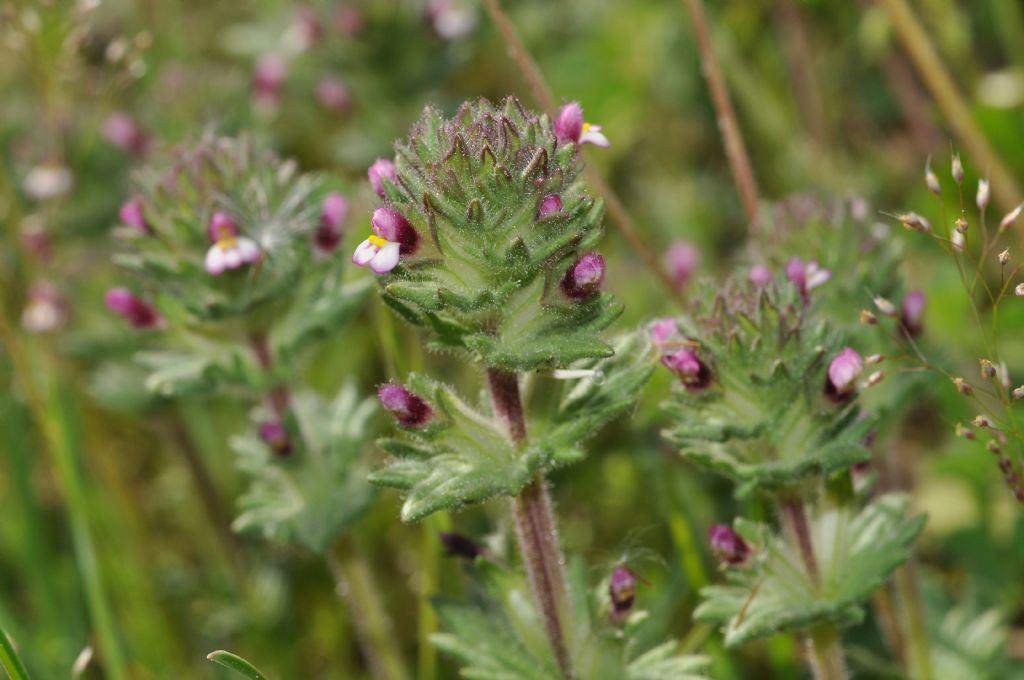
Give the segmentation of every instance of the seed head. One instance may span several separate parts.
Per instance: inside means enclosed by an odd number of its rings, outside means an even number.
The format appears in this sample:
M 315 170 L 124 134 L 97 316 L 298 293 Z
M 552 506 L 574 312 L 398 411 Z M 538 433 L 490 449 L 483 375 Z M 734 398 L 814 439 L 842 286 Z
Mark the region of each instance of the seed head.
M 886 298 L 880 296 L 876 296 L 873 301 L 879 312 L 885 316 L 894 317 L 898 316 L 898 312 L 894 304 Z
M 952 177 L 957 184 L 962 184 L 964 177 L 964 169 L 959 154 L 954 154 L 952 159 L 951 170 Z
M 930 191 L 937 196 L 941 195 L 941 187 L 938 179 L 936 175 L 933 171 L 930 164 L 930 158 L 926 164 L 925 177 L 926 184 L 929 190 Z
M 969 396 L 973 394 L 973 390 L 972 386 L 968 383 L 961 377 L 956 377 L 953 381 L 956 388 L 959 392 L 965 395 Z
M 989 202 L 990 196 L 989 180 L 982 177 L 978 182 L 976 197 L 976 202 L 978 209 L 984 211 Z
M 1010 253 L 1008 248 L 998 254 L 998 261 L 1001 266 L 1004 266 L 1009 263 L 1010 259 Z
M 861 310 L 859 317 L 862 324 L 869 325 L 873 325 L 877 324 L 877 319 L 876 315 L 872 312 L 868 310 Z

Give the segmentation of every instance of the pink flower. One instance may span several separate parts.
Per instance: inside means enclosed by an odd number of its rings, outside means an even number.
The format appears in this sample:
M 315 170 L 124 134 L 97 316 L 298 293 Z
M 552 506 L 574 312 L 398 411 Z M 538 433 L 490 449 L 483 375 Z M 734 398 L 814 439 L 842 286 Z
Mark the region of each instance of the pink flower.
M 107 116 L 103 124 L 103 133 L 106 139 L 114 146 L 133 155 L 140 156 L 145 152 L 147 145 L 147 137 L 145 132 L 133 117 L 123 112 L 114 112 Z
M 837 403 L 841 403 L 848 400 L 856 392 L 856 382 L 864 369 L 864 362 L 860 354 L 850 347 L 846 347 L 832 359 L 828 368 L 826 382 L 824 391 L 826 396 Z
M 232 218 L 226 213 L 218 211 L 213 214 L 208 230 L 209 237 L 213 245 L 208 250 L 205 260 L 205 268 L 210 275 L 217 276 L 229 269 L 236 269 L 245 264 L 251 264 L 260 260 L 262 255 L 260 248 L 252 239 L 239 235 L 238 228 Z
M 427 7 L 427 15 L 435 32 L 440 37 L 446 40 L 453 41 L 468 35 L 476 26 L 476 15 L 464 0 L 429 0 Z
M 611 613 L 613 620 L 620 622 L 626 618 L 635 603 L 637 580 L 636 574 L 625 565 L 617 565 L 612 573 L 609 582 L 609 596 L 611 604 Z
M 398 383 L 387 383 L 378 388 L 378 397 L 383 407 L 393 415 L 403 427 L 416 428 L 424 426 L 433 417 L 433 410 L 427 402 L 404 386 Z
M 333 251 L 341 240 L 343 233 L 343 224 L 348 214 L 349 207 L 347 199 L 338 192 L 332 192 L 326 196 L 323 202 L 320 223 L 314 235 L 314 242 L 318 249 L 325 253 Z
M 712 551 L 719 560 L 726 565 L 735 566 L 744 563 L 750 555 L 750 548 L 743 539 L 729 526 L 722 524 L 717 524 L 710 527 L 708 533 Z
M 119 208 L 119 217 L 122 223 L 135 229 L 141 233 L 146 235 L 150 235 L 154 232 L 145 219 L 142 203 L 137 198 L 126 202 Z
M 258 59 L 255 66 L 253 77 L 253 88 L 255 95 L 259 98 L 269 100 L 276 100 L 279 96 L 285 80 L 287 71 L 287 65 L 281 56 L 274 54 L 265 54 Z
M 561 285 L 563 292 L 569 297 L 575 299 L 584 299 L 589 297 L 599 290 L 604 279 L 605 271 L 605 261 L 602 255 L 596 252 L 591 252 L 581 256 L 567 271 L 562 280 Z
M 803 262 L 799 257 L 793 257 L 787 262 L 786 269 L 787 278 L 797 287 L 805 301 L 809 301 L 810 292 L 830 280 L 832 274 L 830 270 L 821 268 L 816 261 Z
M 906 333 L 913 337 L 919 335 L 923 329 L 923 316 L 926 302 L 926 298 L 924 292 L 919 290 L 913 290 L 905 295 L 901 304 L 901 324 Z
M 281 422 L 274 420 L 261 422 L 258 428 L 258 434 L 261 440 L 269 446 L 277 455 L 286 456 L 291 453 L 291 442 L 287 430 Z
M 700 255 L 696 246 L 688 241 L 677 241 L 671 245 L 664 255 L 664 262 L 666 269 L 679 289 L 684 288 L 689 281 L 700 260 Z
M 562 201 L 559 195 L 555 194 L 551 194 L 546 196 L 542 199 L 538 208 L 537 217 L 538 219 L 542 219 L 547 216 L 561 211 L 562 207 Z
M 771 270 L 765 265 L 760 264 L 752 267 L 749 274 L 749 279 L 756 287 L 766 287 L 772 282 L 773 276 Z
M 132 327 L 138 329 L 144 329 L 156 327 L 161 324 L 161 318 L 158 312 L 152 305 L 125 288 L 112 288 L 105 294 L 105 302 L 108 308 L 115 313 L 125 318 Z
M 339 79 L 331 77 L 325 77 L 318 82 L 316 90 L 316 96 L 321 105 L 330 111 L 342 113 L 348 110 L 351 105 L 351 101 L 348 89 L 344 83 Z
M 385 198 L 385 191 L 383 181 L 386 180 L 393 184 L 397 182 L 397 170 L 395 164 L 390 160 L 379 158 L 368 168 L 368 177 L 374 192 L 381 198 Z
M 685 347 L 662 357 L 662 363 L 679 377 L 686 389 L 690 391 L 699 391 L 711 384 L 712 372 L 706 363 L 690 348 Z
M 578 145 L 590 143 L 600 147 L 608 148 L 611 143 L 601 131 L 601 127 L 584 122 L 582 106 L 577 102 L 570 102 L 561 108 L 554 124 L 554 132 L 559 143 L 565 143 L 572 142 Z
M 651 322 L 649 326 L 652 341 L 655 346 L 663 346 L 678 337 L 678 326 L 674 318 L 668 317 L 664 317 Z
M 376 274 L 383 274 L 392 270 L 399 263 L 400 245 L 395 242 L 391 242 L 375 235 L 371 235 L 358 245 L 352 257 L 352 262 L 360 267 L 368 265 Z
M 407 219 L 394 208 L 384 207 L 376 209 L 370 221 L 374 232 L 356 248 L 352 260 L 358 266 L 369 265 L 374 272 L 380 274 L 389 272 L 398 264 L 400 256 L 413 254 L 419 245 L 419 234 Z

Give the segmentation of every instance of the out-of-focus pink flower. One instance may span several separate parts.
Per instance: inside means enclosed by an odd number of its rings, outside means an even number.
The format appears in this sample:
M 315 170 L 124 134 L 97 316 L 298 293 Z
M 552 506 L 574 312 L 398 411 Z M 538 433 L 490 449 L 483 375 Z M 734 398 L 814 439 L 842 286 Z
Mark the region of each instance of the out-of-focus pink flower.
M 132 199 L 122 204 L 119 210 L 119 217 L 122 223 L 137 230 L 141 234 L 150 235 L 154 232 L 151 227 L 145 219 L 142 203 L 136 199 Z
M 148 143 L 147 135 L 135 118 L 125 112 L 114 112 L 107 116 L 103 124 L 103 133 L 108 142 L 121 150 L 136 156 L 141 156 L 145 153 Z
M 324 77 L 318 82 L 316 90 L 316 97 L 320 104 L 330 111 L 337 113 L 343 113 L 348 111 L 351 106 L 351 101 L 348 89 L 342 80 L 334 77 Z
M 730 526 L 722 524 L 716 524 L 709 528 L 709 540 L 713 553 L 722 563 L 731 566 L 735 566 L 745 563 L 751 552 L 749 546 Z
M 384 198 L 385 192 L 383 181 L 386 180 L 392 183 L 397 183 L 397 170 L 395 164 L 388 159 L 378 158 L 368 169 L 367 174 L 373 190 L 379 197 Z
M 68 314 L 68 307 L 64 297 L 57 286 L 49 282 L 38 282 L 33 284 L 29 290 L 25 307 L 22 313 L 21 320 L 23 328 L 30 333 L 49 333 L 57 330 L 66 322 Z
M 287 65 L 284 59 L 279 55 L 271 53 L 259 57 L 255 65 L 253 77 L 253 92 L 258 99 L 272 102 L 276 101 L 279 97 L 287 75 Z
M 919 335 L 923 329 L 923 318 L 926 302 L 926 297 L 923 291 L 919 290 L 913 290 L 905 295 L 902 301 L 901 306 L 900 318 L 902 326 L 906 333 L 913 337 Z
M 670 246 L 664 257 L 664 266 L 678 289 L 685 289 L 700 261 L 700 252 L 693 243 L 686 241 L 677 241 Z
M 831 271 L 820 267 L 816 261 L 805 262 L 796 256 L 787 261 L 786 270 L 787 278 L 797 287 L 805 301 L 809 301 L 810 292 L 829 281 L 832 275 Z
M 637 581 L 636 574 L 625 565 L 617 565 L 609 578 L 609 597 L 611 605 L 611 615 L 613 620 L 620 623 L 628 616 L 635 602 Z
M 677 375 L 687 390 L 696 392 L 709 386 L 712 379 L 712 373 L 710 367 L 690 348 L 684 347 L 662 357 L 662 364 Z
M 759 264 L 752 267 L 749 274 L 749 279 L 756 287 L 766 287 L 772 282 L 773 276 L 771 270 L 766 266 L 762 264 Z
M 459 39 L 471 33 L 476 26 L 477 20 L 476 14 L 470 6 L 462 0 L 429 0 L 427 7 L 427 16 L 434 30 L 440 38 L 451 41 Z
M 331 252 L 336 248 L 343 235 L 343 224 L 348 215 L 349 207 L 347 199 L 340 192 L 332 192 L 323 200 L 320 222 L 314 236 L 314 241 L 318 249 L 324 252 Z
M 140 329 L 152 328 L 161 324 L 161 318 L 155 307 L 125 288 L 112 288 L 105 294 L 105 303 L 110 310 L 123 317 L 133 328 Z

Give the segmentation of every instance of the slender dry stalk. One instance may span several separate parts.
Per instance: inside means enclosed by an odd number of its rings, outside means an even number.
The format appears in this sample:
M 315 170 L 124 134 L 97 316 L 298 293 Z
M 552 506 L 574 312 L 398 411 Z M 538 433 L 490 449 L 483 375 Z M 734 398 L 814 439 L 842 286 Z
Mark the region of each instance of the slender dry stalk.
M 759 202 L 757 184 L 726 84 L 713 48 L 703 7 L 702 0 L 683 0 L 692 20 L 703 72 L 708 85 L 727 159 L 745 211 L 751 233 L 757 233 L 759 221 Z
M 1022 191 L 1013 176 L 974 121 L 970 110 L 924 29 L 906 0 L 878 0 L 888 14 L 907 53 L 935 100 L 937 105 L 949 122 L 955 135 L 975 161 L 989 176 L 993 195 L 1003 210 L 1008 212 L 1022 202 Z
M 509 56 L 517 66 L 534 99 L 552 118 L 557 115 L 558 108 L 555 99 L 538 66 L 525 46 L 510 19 L 503 9 L 499 0 L 484 0 L 484 4 L 506 47 Z M 592 164 L 588 162 L 586 168 L 587 179 L 602 197 L 612 221 L 631 247 L 677 301 L 682 302 L 684 297 L 655 254 L 640 235 L 634 223 L 617 195 Z

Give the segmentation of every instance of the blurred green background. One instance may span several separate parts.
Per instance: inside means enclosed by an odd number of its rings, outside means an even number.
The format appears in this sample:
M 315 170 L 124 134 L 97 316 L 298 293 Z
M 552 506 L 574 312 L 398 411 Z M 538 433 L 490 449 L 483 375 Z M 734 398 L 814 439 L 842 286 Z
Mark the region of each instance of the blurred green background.
M 355 206 L 341 258 L 365 235 L 371 195 L 364 174 L 430 103 L 450 113 L 468 97 L 532 96 L 483 7 L 477 0 L 328 2 L 169 0 L 4 0 L 0 5 L 0 183 L 2 342 L 0 360 L 0 616 L 36 678 L 62 678 L 104 625 L 114 632 L 132 678 L 227 678 L 204 659 L 211 649 L 228 648 L 254 661 L 272 678 L 369 678 L 353 640 L 353 628 L 322 559 L 229 531 L 233 503 L 243 486 L 226 443 L 244 423 L 246 404 L 226 397 L 163 402 L 134 388 L 126 358 L 138 343 L 102 305 L 103 292 L 122 277 L 109 260 L 119 204 L 131 194 L 131 172 L 161 148 L 195 141 L 205 131 L 249 133 L 307 169 L 341 177 Z M 923 166 L 930 155 L 945 184 L 951 147 L 963 144 L 900 43 L 884 5 L 869 1 L 739 0 L 707 3 L 711 33 L 765 203 L 799 192 L 819 197 L 865 197 L 876 211 L 919 210 L 939 223 L 941 211 L 923 183 Z M 658 255 L 679 239 L 691 240 L 701 251 L 700 275 L 719 277 L 741 258 L 747 223 L 729 174 L 684 3 L 668 0 L 519 0 L 506 8 L 559 101 L 578 100 L 613 143 L 588 155 L 624 202 L 644 242 Z M 553 477 L 566 550 L 585 557 L 597 583 L 624 556 L 647 581 L 638 598 L 671 633 L 714 655 L 716 678 L 796 678 L 804 675 L 798 645 L 782 636 L 724 655 L 714 632 L 691 626 L 697 588 L 715 575 L 703 532 L 738 512 L 728 484 L 687 467 L 660 441 L 658 407 L 670 380 L 659 374 L 634 413 L 606 429 L 587 461 Z M 937 622 L 952 603 L 978 613 L 996 607 L 1010 626 L 1010 653 L 1024 659 L 1024 522 L 987 452 L 952 436 L 953 422 L 974 416 L 945 381 L 924 379 L 902 394 L 903 417 L 883 432 L 877 448 L 912 476 L 915 503 L 931 517 L 920 545 L 922 584 Z M 920 0 L 910 3 L 983 135 L 1018 182 L 1024 177 L 1024 11 L 1016 0 Z M 435 628 L 428 596 L 459 593 L 465 582 L 459 563 L 439 557 L 436 531 L 449 527 L 478 538 L 506 527 L 501 502 L 406 527 L 397 521 L 399 498 L 385 492 L 351 539 L 369 556 L 403 650 L 422 680 L 458 675 L 422 641 Z M 925 342 L 951 371 L 974 371 L 981 349 L 955 267 L 930 241 L 892 233 L 906 242 L 905 281 L 928 292 Z M 377 328 L 389 314 L 374 298 L 354 324 L 309 362 L 309 384 L 330 393 L 349 375 L 367 392 L 399 366 L 421 363 L 415 332 L 404 328 L 402 357 L 380 351 Z M 627 305 L 620 329 L 675 311 L 673 300 L 610 221 L 602 250 L 610 262 L 607 284 Z M 30 333 L 21 322 L 34 283 L 54 283 L 65 319 L 53 333 Z M 32 169 L 51 161 L 68 167 L 74 187 L 58 200 L 34 202 L 23 184 Z M 848 636 L 865 677 L 886 677 L 877 624 L 871 617 Z M 140 154 L 111 143 L 105 126 L 113 112 L 127 112 L 145 132 L 149 148 Z M 1009 369 L 1024 368 L 1023 315 L 1010 302 L 1000 316 Z M 267 54 L 283 54 L 286 74 L 272 102 L 253 93 L 254 71 Z M 457 360 L 427 356 L 434 374 L 472 386 Z M 344 83 L 347 103 L 317 96 L 324 77 Z M 81 677 L 109 677 L 100 653 Z M 988 169 L 964 152 L 970 184 Z M 97 606 L 111 617 L 97 623 Z

